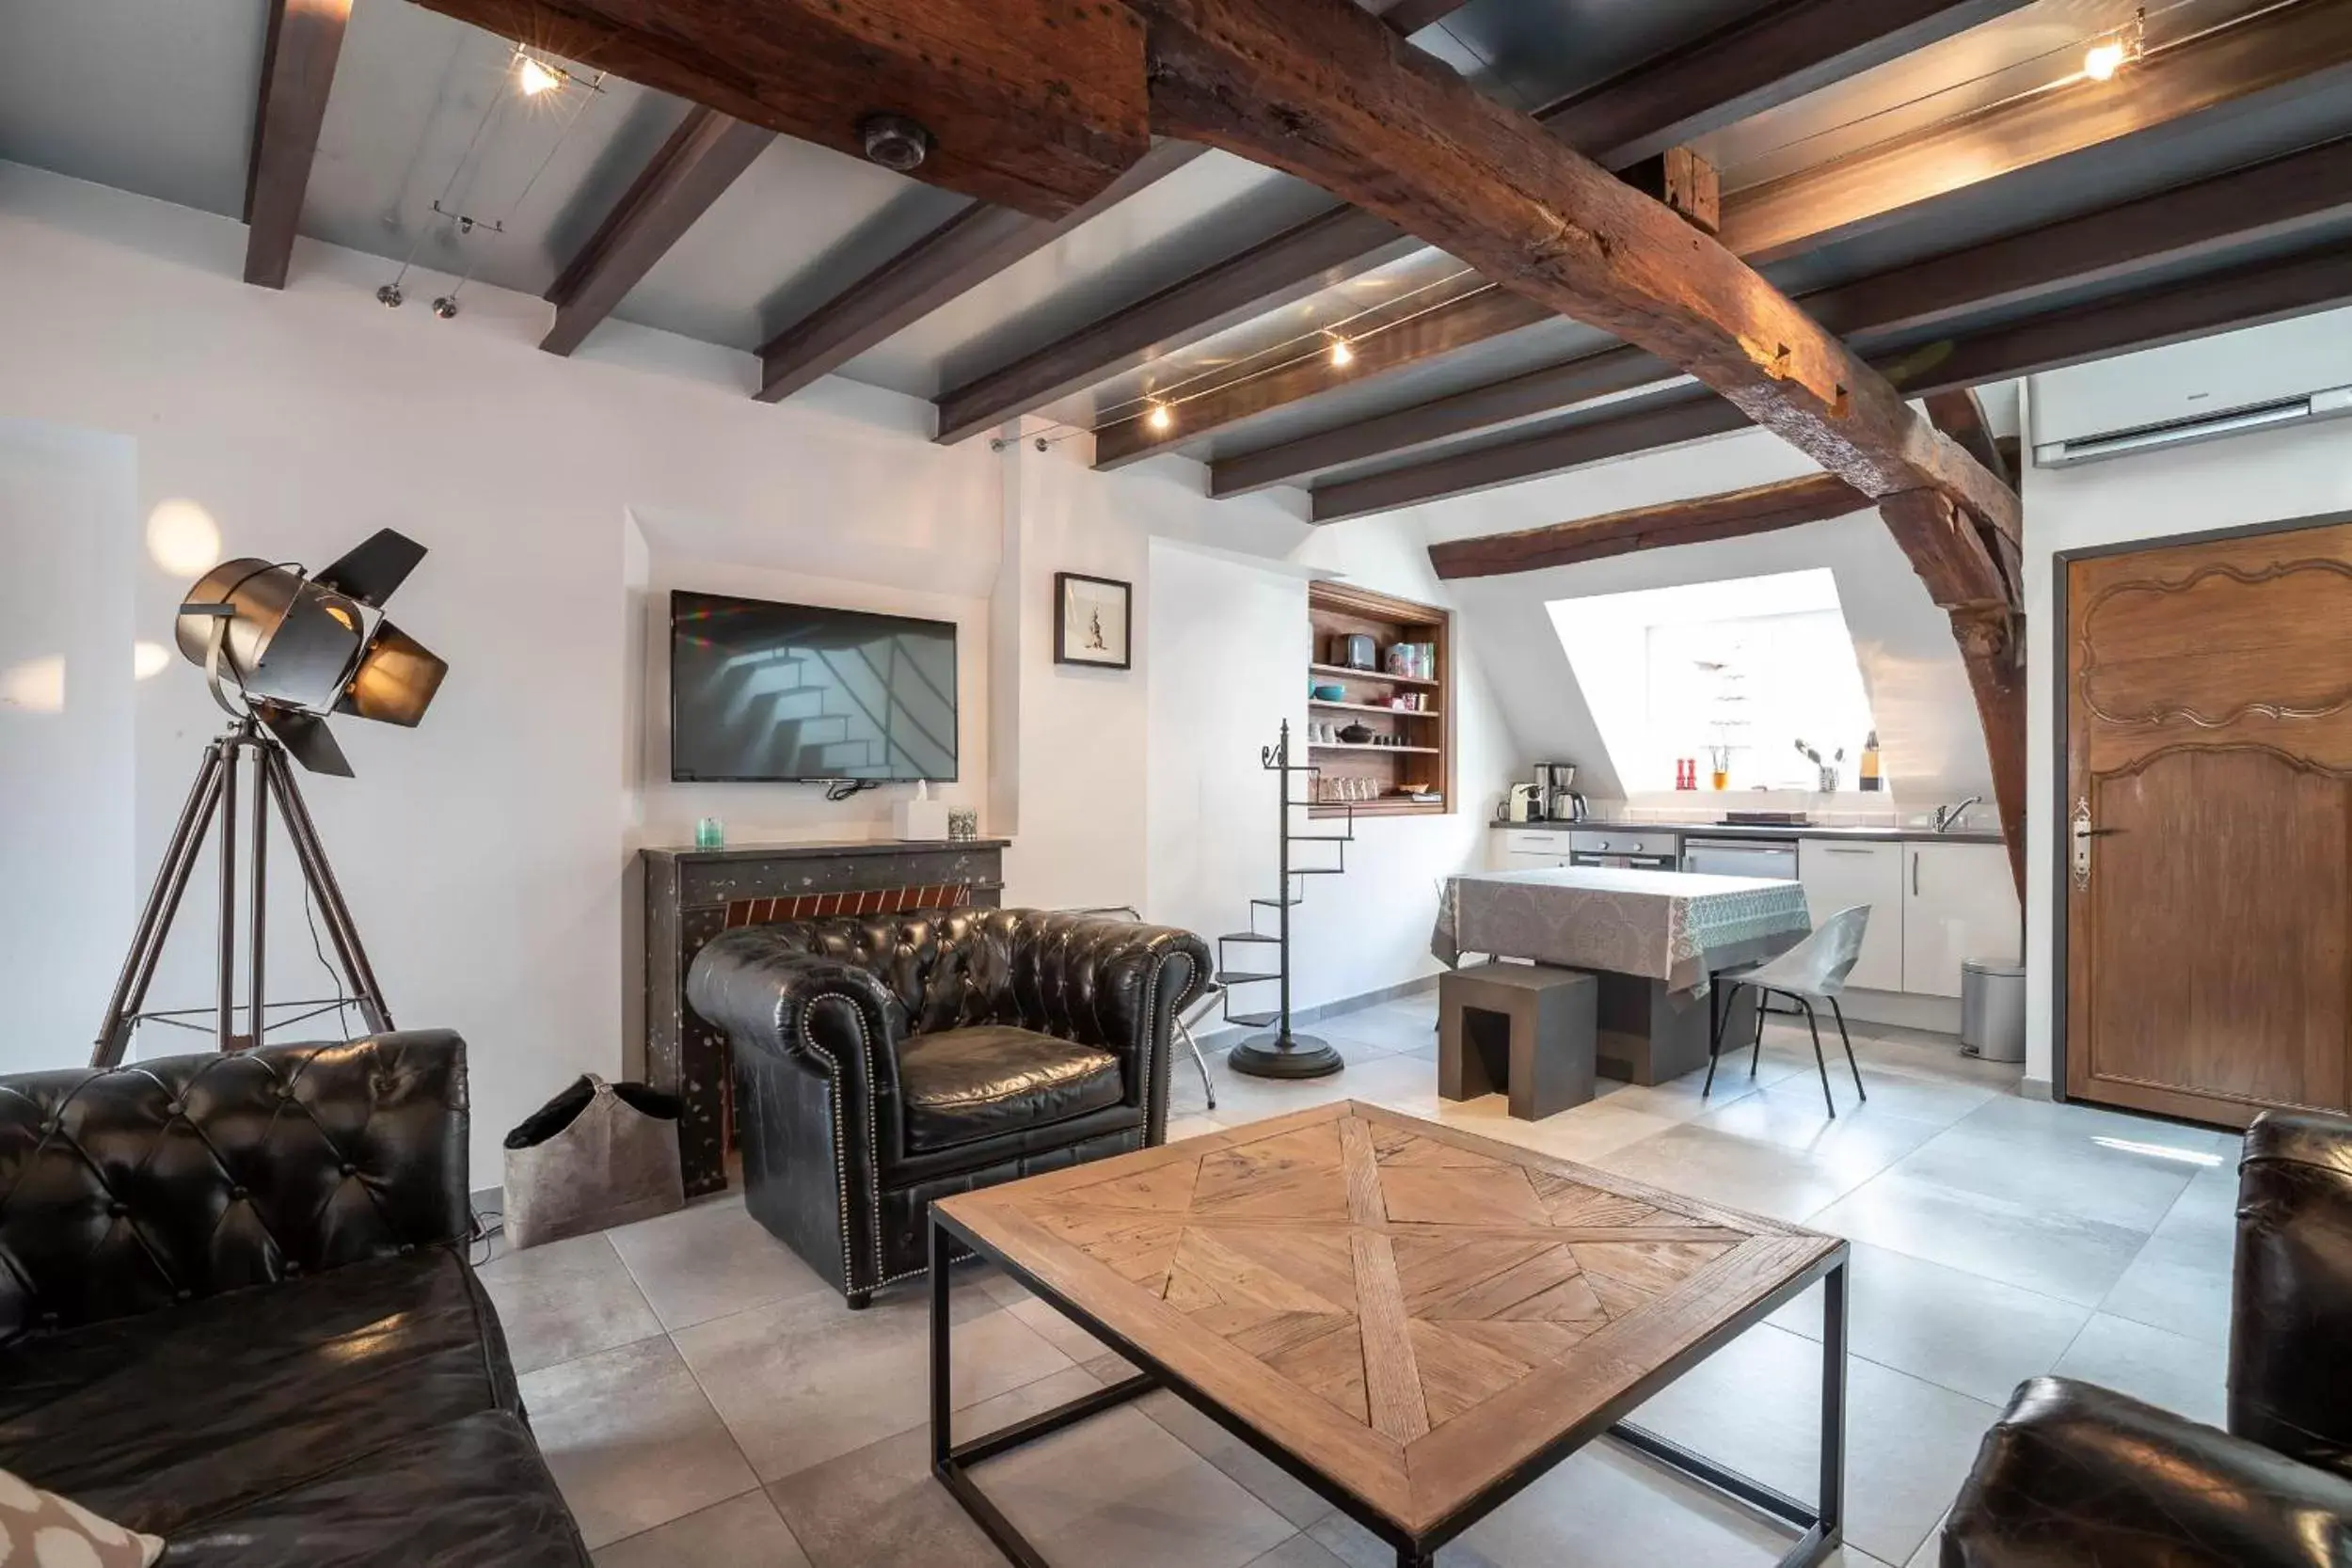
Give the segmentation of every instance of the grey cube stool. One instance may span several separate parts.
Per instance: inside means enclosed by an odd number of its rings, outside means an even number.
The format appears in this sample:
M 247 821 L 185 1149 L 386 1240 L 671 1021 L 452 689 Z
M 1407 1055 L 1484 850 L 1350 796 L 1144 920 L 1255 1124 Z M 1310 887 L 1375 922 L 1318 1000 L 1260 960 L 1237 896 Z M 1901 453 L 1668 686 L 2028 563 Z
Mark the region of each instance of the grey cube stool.
M 1439 980 L 1439 1096 L 1455 1101 L 1495 1092 L 1507 1092 L 1511 1117 L 1534 1121 L 1593 1100 L 1596 1086 L 1598 981 L 1587 973 L 1546 966 L 1492 962 L 1443 974 Z

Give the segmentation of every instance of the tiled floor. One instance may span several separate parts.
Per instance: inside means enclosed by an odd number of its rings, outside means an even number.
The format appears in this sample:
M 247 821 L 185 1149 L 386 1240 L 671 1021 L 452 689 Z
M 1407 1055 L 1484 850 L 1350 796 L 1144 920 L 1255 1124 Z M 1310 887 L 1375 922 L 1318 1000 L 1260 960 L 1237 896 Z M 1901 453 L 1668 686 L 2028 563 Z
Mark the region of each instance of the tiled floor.
M 2052 1369 L 2119 1387 L 2205 1420 L 2220 1417 L 2235 1142 L 2222 1134 L 2017 1098 L 2015 1071 L 1961 1060 L 1947 1038 L 1859 1029 L 1867 1104 L 1837 1075 L 1838 1117 L 1825 1119 L 1808 1043 L 1774 1025 L 1756 1077 L 1730 1064 L 1706 1102 L 1695 1080 L 1647 1089 L 1611 1085 L 1596 1102 L 1536 1125 L 1510 1121 L 1499 1098 L 1454 1107 L 1434 1098 L 1434 995 L 1314 1024 L 1350 1061 L 1339 1077 L 1296 1085 L 1237 1078 L 1212 1059 L 1219 1103 L 1210 1113 L 1188 1061 L 1176 1064 L 1174 1138 L 1346 1096 L 1375 1101 L 1724 1202 L 1834 1230 L 1854 1241 L 1847 1566 L 1931 1563 L 1935 1528 L 1999 1403 L 2021 1378 Z M 601 1565 L 714 1568 L 996 1567 L 1003 1561 L 927 1474 L 921 1292 L 902 1288 L 856 1315 L 729 1198 L 664 1218 L 498 1259 L 484 1274 L 501 1312 L 536 1430 Z M 1216 1568 L 1390 1568 L 1375 1540 L 1205 1418 L 1161 1393 L 996 1461 L 979 1472 L 1000 1504 L 1057 1563 Z M 1572 1459 L 1440 1554 L 1442 1568 L 1592 1568 L 1770 1563 L 1782 1539 L 1744 1513 L 1605 1443 Z M 1820 1303 L 1795 1302 L 1652 1402 L 1643 1421 L 1800 1497 L 1813 1486 Z M 957 1285 L 960 1436 L 1065 1401 L 1118 1370 L 1098 1345 L 1001 1276 L 971 1271 Z

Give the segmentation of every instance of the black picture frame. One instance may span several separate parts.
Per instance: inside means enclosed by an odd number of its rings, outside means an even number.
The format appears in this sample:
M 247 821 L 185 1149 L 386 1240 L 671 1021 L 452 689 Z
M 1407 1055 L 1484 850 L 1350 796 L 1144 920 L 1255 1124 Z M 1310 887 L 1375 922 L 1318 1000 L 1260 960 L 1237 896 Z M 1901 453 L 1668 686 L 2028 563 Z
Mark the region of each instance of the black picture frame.
M 1071 572 L 1057 572 L 1055 578 L 1055 662 L 1078 667 L 1126 671 L 1132 668 L 1132 583 Z M 1116 640 L 1116 657 L 1111 657 L 1108 634 L 1104 634 L 1103 648 L 1072 647 L 1069 632 L 1076 601 L 1073 587 L 1080 584 L 1114 591 L 1118 605 L 1119 626 Z

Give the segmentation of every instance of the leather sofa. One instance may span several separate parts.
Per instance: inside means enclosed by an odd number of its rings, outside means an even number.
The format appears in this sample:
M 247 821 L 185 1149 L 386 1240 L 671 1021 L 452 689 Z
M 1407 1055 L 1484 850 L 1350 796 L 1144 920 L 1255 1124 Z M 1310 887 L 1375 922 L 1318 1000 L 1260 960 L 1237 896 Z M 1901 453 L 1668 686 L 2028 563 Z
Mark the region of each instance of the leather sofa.
M 463 1250 L 470 1234 L 465 1046 L 453 1034 L 412 1031 L 353 1041 L 136 1062 L 116 1069 L 51 1071 L 0 1079 L 0 1466 L 119 1523 L 165 1537 L 167 1568 L 267 1568 L 432 1563 L 443 1568 L 586 1568 L 588 1555 L 529 1431 L 499 1323 Z
M 1172 1020 L 1209 982 L 1207 945 L 1193 933 L 1104 917 L 1036 911 L 976 909 L 799 921 L 731 930 L 707 943 L 689 969 L 688 1002 L 731 1041 L 736 1122 L 749 1212 L 844 1294 L 850 1307 L 866 1307 L 874 1290 L 926 1269 L 928 1206 L 932 1199 L 1165 1141 Z
M 2352 1562 L 2352 1122 L 2312 1114 L 2265 1112 L 2248 1132 L 2241 1159 L 2226 1433 L 2097 1386 L 2045 1376 L 2024 1384 L 1987 1437 L 1946 1526 L 1941 1551 L 1945 1568 L 2057 1568 L 2060 1565 L 2149 1565 L 2153 1568 L 2323 1568 Z

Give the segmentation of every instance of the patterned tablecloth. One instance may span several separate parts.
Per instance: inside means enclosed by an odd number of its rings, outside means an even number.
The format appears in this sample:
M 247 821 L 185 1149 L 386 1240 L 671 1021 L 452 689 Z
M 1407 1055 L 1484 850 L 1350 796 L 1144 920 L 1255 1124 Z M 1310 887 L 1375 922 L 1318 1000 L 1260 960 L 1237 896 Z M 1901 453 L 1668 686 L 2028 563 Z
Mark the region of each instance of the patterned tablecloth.
M 1811 930 L 1803 887 L 1796 881 L 1608 867 L 1573 867 L 1458 876 L 1447 879 L 1431 944 L 1433 953 L 1451 967 L 1466 953 L 1521 958 L 1562 967 L 1612 972 L 1665 980 L 1672 990 L 1704 992 L 1711 966 L 1707 956 L 1752 940 L 1785 934 L 1790 946 Z

